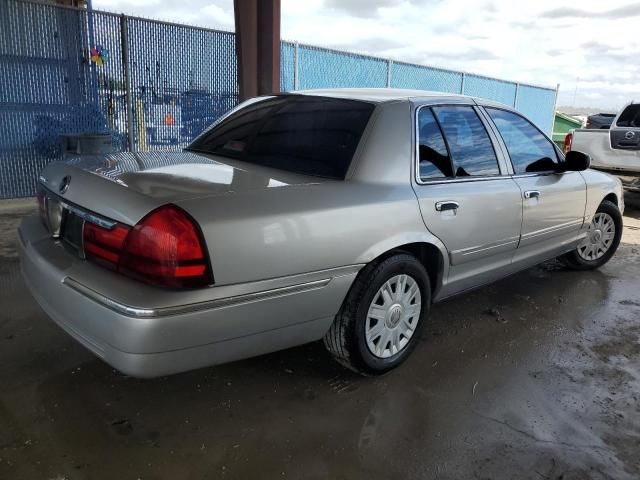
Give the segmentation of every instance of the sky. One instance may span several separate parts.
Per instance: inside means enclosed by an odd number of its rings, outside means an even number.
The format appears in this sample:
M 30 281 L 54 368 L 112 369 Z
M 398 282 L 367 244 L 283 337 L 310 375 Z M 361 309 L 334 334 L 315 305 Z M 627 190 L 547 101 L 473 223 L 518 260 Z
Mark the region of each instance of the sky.
M 352 51 L 409 62 L 440 67 L 550 87 L 560 84 L 558 105 L 595 108 L 614 111 L 634 99 L 640 101 L 640 2 L 586 0 L 569 4 L 555 0 L 522 1 L 510 0 L 282 0 L 281 37 L 286 40 Z M 233 0 L 93 0 L 93 9 L 103 10 L 227 30 L 234 30 Z

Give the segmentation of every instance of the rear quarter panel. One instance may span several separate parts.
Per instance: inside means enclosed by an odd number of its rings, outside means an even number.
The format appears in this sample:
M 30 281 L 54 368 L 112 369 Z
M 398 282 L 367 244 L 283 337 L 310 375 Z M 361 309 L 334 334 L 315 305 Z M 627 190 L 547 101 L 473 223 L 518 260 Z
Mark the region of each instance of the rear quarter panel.
M 346 179 L 301 186 L 276 186 L 258 191 L 207 199 L 195 199 L 178 203 L 200 223 L 209 249 L 216 285 L 243 282 L 303 273 L 330 268 L 367 263 L 390 249 L 409 243 L 426 242 L 436 245 L 447 259 L 445 247 L 427 231 L 422 220 L 417 200 L 411 186 L 412 138 L 410 102 L 406 101 L 378 105 L 361 141 Z
M 303 273 L 337 267 L 367 263 L 386 251 L 399 245 L 432 239 L 422 223 L 416 199 L 409 185 L 375 185 L 350 181 L 326 183 L 301 187 L 272 188 L 251 194 L 179 202 L 200 223 L 209 251 L 216 285 L 239 283 Z

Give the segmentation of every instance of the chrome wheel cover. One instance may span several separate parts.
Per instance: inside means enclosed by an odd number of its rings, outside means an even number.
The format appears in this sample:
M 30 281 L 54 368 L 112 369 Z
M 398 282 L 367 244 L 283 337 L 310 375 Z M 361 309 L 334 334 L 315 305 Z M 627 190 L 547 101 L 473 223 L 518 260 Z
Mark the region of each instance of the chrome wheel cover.
M 417 283 L 410 275 L 402 274 L 393 277 L 383 284 L 375 295 L 369 307 L 365 324 L 365 339 L 370 352 L 378 358 L 388 358 L 402 351 L 408 344 L 415 330 L 419 320 L 421 309 L 421 292 Z
M 606 213 L 597 213 L 594 217 L 588 229 L 586 238 L 578 245 L 577 250 L 579 256 L 583 259 L 589 261 L 594 261 L 599 259 L 608 252 L 613 242 L 615 235 L 615 223 L 612 217 Z

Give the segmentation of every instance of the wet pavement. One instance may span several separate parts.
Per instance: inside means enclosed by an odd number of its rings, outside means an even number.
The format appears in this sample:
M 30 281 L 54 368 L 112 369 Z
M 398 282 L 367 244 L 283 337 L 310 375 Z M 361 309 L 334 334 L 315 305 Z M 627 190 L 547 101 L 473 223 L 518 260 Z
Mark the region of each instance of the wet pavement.
M 239 362 L 154 380 L 137 380 L 118 374 L 60 331 L 31 299 L 20 278 L 13 231 L 19 218 L 31 209 L 22 202 L 2 203 L 0 212 L 0 479 L 80 479 L 323 478 L 560 479 L 640 478 L 640 195 L 628 195 L 624 237 L 618 254 L 601 271 L 572 272 L 552 262 L 435 306 L 419 347 L 403 367 L 381 378 L 361 378 L 334 364 L 319 343 Z

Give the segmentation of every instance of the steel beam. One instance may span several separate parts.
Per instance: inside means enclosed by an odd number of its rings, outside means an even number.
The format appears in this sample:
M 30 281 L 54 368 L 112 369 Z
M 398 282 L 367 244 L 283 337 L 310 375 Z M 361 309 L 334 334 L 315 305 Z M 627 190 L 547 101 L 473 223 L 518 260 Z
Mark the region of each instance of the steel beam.
M 239 99 L 243 100 L 254 96 L 268 94 L 280 91 L 280 0 L 234 0 L 234 10 L 236 37 L 235 36 L 238 67 Z

